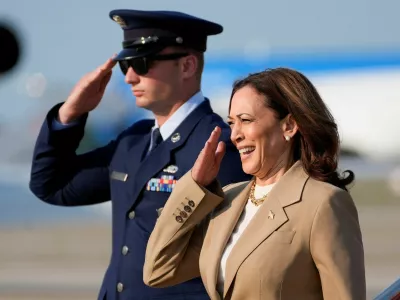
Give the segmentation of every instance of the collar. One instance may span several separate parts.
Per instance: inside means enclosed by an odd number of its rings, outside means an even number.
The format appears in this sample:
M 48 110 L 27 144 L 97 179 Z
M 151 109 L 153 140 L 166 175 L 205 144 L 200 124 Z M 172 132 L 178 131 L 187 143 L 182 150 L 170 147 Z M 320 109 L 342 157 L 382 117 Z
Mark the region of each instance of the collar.
M 162 136 L 163 140 L 165 140 L 172 135 L 172 134 L 185 119 L 188 115 L 202 103 L 205 99 L 201 91 L 199 91 L 194 95 L 179 108 L 160 128 L 160 132 Z M 155 125 L 152 130 L 159 127 L 156 120 Z

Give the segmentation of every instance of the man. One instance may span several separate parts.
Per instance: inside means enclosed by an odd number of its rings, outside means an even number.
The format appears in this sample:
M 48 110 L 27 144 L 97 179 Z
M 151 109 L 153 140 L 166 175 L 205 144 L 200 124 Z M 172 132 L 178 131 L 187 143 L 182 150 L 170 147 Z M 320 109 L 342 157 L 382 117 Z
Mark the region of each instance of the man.
M 143 269 L 146 246 L 157 219 L 177 180 L 191 168 L 213 129 L 217 126 L 222 127 L 222 138 L 226 143 L 226 152 L 218 179 L 222 185 L 249 179 L 242 171 L 239 153 L 229 141 L 230 130 L 220 117 L 212 112 L 209 101 L 202 95 L 200 86 L 207 36 L 222 33 L 221 25 L 178 12 L 158 12 L 126 10 L 114 10 L 109 16 L 122 27 L 124 33 L 123 50 L 96 70 L 83 77 L 77 84 L 66 101 L 57 105 L 50 110 L 42 127 L 35 146 L 31 174 L 30 189 L 39 198 L 48 203 L 64 206 L 88 205 L 112 200 L 112 232 L 113 240 L 111 260 L 99 294 L 99 299 L 209 299 L 201 281 L 197 278 L 170 288 L 156 289 L 145 286 L 143 282 Z M 155 120 L 142 120 L 132 125 L 106 146 L 81 155 L 75 153 L 84 133 L 85 123 L 89 112 L 99 104 L 111 75 L 112 67 L 119 62 L 127 84 L 131 85 L 137 106 L 153 111 Z M 176 222 L 182 222 L 192 210 L 194 202 L 189 199 L 182 199 L 182 207 L 175 212 Z

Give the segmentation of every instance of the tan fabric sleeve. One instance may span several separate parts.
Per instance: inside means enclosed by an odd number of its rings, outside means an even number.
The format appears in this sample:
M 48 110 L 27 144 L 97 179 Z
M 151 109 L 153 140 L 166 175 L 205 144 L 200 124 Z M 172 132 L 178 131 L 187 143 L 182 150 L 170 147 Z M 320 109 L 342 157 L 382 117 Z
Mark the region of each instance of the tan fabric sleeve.
M 313 258 L 320 275 L 322 286 L 324 300 L 366 300 L 366 286 L 364 256 L 362 237 L 358 217 L 358 212 L 351 196 L 345 191 L 336 190 L 329 200 L 322 202 L 316 213 L 311 232 L 310 247 Z
M 223 200 L 223 192 L 220 186 L 212 188 L 216 194 L 212 193 L 200 186 L 192 179 L 190 169 L 178 182 L 166 203 L 151 235 L 147 247 L 143 276 L 144 284 L 154 287 L 164 287 L 178 284 L 199 276 L 200 276 L 199 265 L 199 258 L 206 228 L 208 224 L 207 217 Z

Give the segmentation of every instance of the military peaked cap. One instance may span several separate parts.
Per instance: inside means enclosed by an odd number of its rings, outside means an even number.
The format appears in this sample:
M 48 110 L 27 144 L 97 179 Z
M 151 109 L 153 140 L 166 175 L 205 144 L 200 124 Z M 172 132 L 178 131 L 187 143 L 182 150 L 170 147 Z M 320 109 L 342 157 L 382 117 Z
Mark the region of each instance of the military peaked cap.
M 121 60 L 147 56 L 159 52 L 166 47 L 171 46 L 180 46 L 190 48 L 200 52 L 205 52 L 207 48 L 207 36 L 220 34 L 224 28 L 219 24 L 187 14 L 181 12 L 171 11 L 151 11 L 129 10 L 114 10 L 110 12 L 110 18 L 120 25 L 123 31 L 123 40 L 122 45 L 123 49 L 114 60 Z

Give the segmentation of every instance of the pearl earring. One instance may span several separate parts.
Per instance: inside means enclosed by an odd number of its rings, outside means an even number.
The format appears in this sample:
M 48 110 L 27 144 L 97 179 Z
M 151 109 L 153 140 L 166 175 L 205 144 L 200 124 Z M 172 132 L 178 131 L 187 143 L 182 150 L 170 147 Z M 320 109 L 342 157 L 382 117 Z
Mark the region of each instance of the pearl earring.
M 291 137 L 287 135 L 285 135 L 286 142 L 287 141 L 289 141 Z

